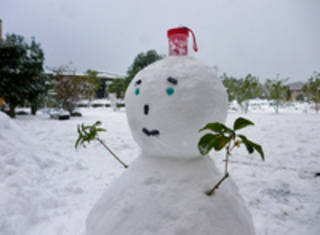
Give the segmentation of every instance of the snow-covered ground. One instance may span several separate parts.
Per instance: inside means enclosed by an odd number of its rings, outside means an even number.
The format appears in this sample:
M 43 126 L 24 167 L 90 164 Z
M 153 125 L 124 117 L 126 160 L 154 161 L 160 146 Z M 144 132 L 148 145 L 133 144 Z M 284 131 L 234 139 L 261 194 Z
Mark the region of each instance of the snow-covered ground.
M 111 108 L 81 109 L 83 116 L 64 121 L 52 120 L 45 113 L 34 116 L 19 116 L 12 121 L 0 112 L 0 234 L 9 235 L 84 235 L 85 221 L 91 208 L 102 194 L 125 169 L 109 155 L 109 154 L 99 143 L 93 142 L 85 149 L 75 150 L 74 145 L 77 138 L 76 126 L 81 123 L 92 124 L 99 119 L 107 132 L 100 135 L 118 156 L 129 165 L 139 154 L 139 147 L 132 141 L 124 110 L 114 112 Z M 320 114 L 315 114 L 313 110 L 305 114 L 306 106 L 288 107 L 275 114 L 272 109 L 267 109 L 254 105 L 250 112 L 246 114 L 235 111 L 228 113 L 227 124 L 231 125 L 239 115 L 254 121 L 255 125 L 243 131 L 249 139 L 261 144 L 264 149 L 266 161 L 262 162 L 258 154 L 248 155 L 244 149 L 236 149 L 233 154 L 230 166 L 230 172 L 251 212 L 257 234 L 263 235 L 272 234 L 316 235 L 320 233 L 320 177 L 315 176 L 320 170 L 320 146 L 319 142 L 320 126 Z M 211 154 L 219 169 L 223 170 L 223 152 Z

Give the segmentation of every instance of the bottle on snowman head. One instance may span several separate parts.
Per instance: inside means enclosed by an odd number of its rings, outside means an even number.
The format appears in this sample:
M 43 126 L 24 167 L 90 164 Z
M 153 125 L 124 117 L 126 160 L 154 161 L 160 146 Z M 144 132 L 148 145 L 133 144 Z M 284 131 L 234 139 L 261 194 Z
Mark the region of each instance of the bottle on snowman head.
M 169 42 L 169 56 L 187 56 L 188 54 L 188 39 L 189 33 L 191 33 L 193 38 L 193 47 L 194 51 L 198 51 L 194 32 L 190 29 L 186 27 L 182 26 L 184 27 L 180 27 L 169 29 L 167 32 L 167 34 Z

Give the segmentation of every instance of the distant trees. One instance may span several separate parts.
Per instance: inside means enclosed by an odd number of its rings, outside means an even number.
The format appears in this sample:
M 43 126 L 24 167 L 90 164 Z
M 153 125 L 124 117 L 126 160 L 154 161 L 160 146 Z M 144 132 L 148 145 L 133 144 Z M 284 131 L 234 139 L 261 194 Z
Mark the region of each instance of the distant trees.
M 313 101 L 315 104 L 315 111 L 318 112 L 320 108 L 320 73 L 316 72 L 314 72 L 312 76 L 309 78 L 308 83 L 307 83 L 303 86 L 302 90 L 306 95 L 308 98 L 308 100 Z
M 148 51 L 139 53 L 135 58 L 132 64 L 128 69 L 127 71 L 127 75 L 125 79 L 114 79 L 112 83 L 109 86 L 108 91 L 112 93 L 116 93 L 117 97 L 119 98 L 123 98 L 127 88 L 129 85 L 131 81 L 137 73 L 147 66 L 159 60 L 164 58 L 164 56 L 160 55 L 154 50 L 150 50 Z
M 148 51 L 139 53 L 135 58 L 133 62 L 127 71 L 127 75 L 125 79 L 117 78 L 119 79 L 114 79 L 110 85 L 108 87 L 108 91 L 111 93 L 116 93 L 117 98 L 123 98 L 125 93 L 131 81 L 138 72 L 146 67 L 151 64 L 155 62 L 164 58 L 164 56 L 160 55 L 154 50 L 150 50 Z
M 289 100 L 290 98 L 290 90 L 288 85 L 285 85 L 285 83 L 289 80 L 287 79 L 279 79 L 279 74 L 277 74 L 277 78 L 275 79 L 267 79 L 266 84 L 265 82 L 265 87 L 267 91 L 266 97 L 270 100 L 272 100 L 272 105 L 274 106 L 276 114 L 277 113 L 279 112 L 279 108 L 283 103 L 284 102 Z
M 237 102 L 244 112 L 248 112 L 249 104 L 249 100 L 255 98 L 259 97 L 262 89 L 258 78 L 249 74 L 244 78 L 237 79 L 233 77 L 229 77 L 225 74 L 223 74 L 221 78 L 223 83 L 225 86 L 227 90 L 228 96 L 230 101 L 236 100 Z
M 84 98 L 88 99 L 90 103 L 95 97 L 96 99 L 96 91 L 101 88 L 102 82 L 100 78 L 98 76 L 99 72 L 97 71 L 88 69 L 85 73 L 85 77 L 86 77 L 85 81 L 87 89 L 84 89 L 84 93 L 83 94 Z
M 244 112 L 248 112 L 249 104 L 249 100 L 255 98 L 259 97 L 259 96 L 261 93 L 261 86 L 259 82 L 259 78 L 251 75 L 252 74 L 248 74 L 244 79 L 242 78 L 240 79 L 241 83 L 240 88 L 240 92 L 238 95 L 237 100 L 240 106 L 243 108 Z
M 160 55 L 154 50 L 150 50 L 145 53 L 142 52 L 137 55 L 134 60 L 132 65 L 129 67 L 127 71 L 126 83 L 127 87 L 131 81 L 136 74 L 144 68 L 149 65 L 155 62 L 164 58 L 164 56 Z
M 227 76 L 227 75 L 225 72 L 221 77 L 223 85 L 225 86 L 228 95 L 229 101 L 230 102 L 234 101 L 232 100 L 237 100 L 237 96 L 239 92 L 239 88 L 241 84 L 241 81 L 231 76 L 232 77 Z
M 91 97 L 94 95 L 95 90 L 98 86 L 97 77 L 97 72 L 89 70 L 86 72 L 87 76 L 76 76 L 76 70 L 67 65 L 63 65 L 56 69 L 52 69 L 53 73 L 53 96 L 56 101 L 58 106 L 68 111 L 72 114 L 77 106 L 78 101 L 82 98 L 86 98 Z
M 38 108 L 42 106 L 44 103 L 46 99 L 49 89 L 50 89 L 51 79 L 47 74 L 42 73 L 36 77 L 35 78 L 36 82 L 33 82 L 30 86 L 30 91 L 28 92 L 27 97 L 26 97 L 30 104 L 31 108 L 31 115 L 35 115 Z
M 123 98 L 127 87 L 126 84 L 126 80 L 121 78 L 116 78 L 118 79 L 114 79 L 110 85 L 108 87 L 108 92 L 111 93 L 115 93 L 117 98 Z
M 283 102 L 289 101 L 291 97 L 290 90 L 289 86 L 287 84 L 288 78 L 284 79 L 280 79 L 278 73 L 275 79 L 267 79 L 265 83 L 263 84 L 260 83 L 258 78 L 249 74 L 244 78 L 237 79 L 233 77 L 224 74 L 220 77 L 226 89 L 230 102 L 236 100 L 239 105 L 244 112 L 248 112 L 250 99 L 258 98 L 262 97 L 272 101 L 272 105 L 275 107 L 275 112 L 279 113 L 279 107 L 285 103 Z M 310 81 L 316 81 L 312 77 Z M 306 92 L 309 89 L 305 88 Z M 315 75 L 320 76 L 319 73 Z M 309 84 L 314 84 L 313 82 Z
M 8 34 L 5 40 L 0 42 L 0 95 L 10 107 L 9 114 L 11 117 L 15 117 L 15 107 L 23 104 L 26 100 L 30 102 L 33 108 L 33 114 L 36 111 L 38 103 L 46 92 L 46 82 L 47 78 L 43 74 L 43 70 L 44 54 L 39 44 L 35 40 L 33 37 L 30 44 L 25 41 L 23 36 L 12 34 Z

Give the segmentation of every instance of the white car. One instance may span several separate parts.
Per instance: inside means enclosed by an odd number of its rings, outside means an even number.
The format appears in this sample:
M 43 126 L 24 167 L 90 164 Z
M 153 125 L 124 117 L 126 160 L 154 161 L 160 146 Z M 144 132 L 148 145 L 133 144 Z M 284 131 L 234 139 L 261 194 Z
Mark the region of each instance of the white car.
M 70 117 L 70 113 L 67 111 L 63 109 L 52 109 L 54 110 L 50 110 L 49 113 L 50 118 L 54 119 L 63 120 L 68 120 Z

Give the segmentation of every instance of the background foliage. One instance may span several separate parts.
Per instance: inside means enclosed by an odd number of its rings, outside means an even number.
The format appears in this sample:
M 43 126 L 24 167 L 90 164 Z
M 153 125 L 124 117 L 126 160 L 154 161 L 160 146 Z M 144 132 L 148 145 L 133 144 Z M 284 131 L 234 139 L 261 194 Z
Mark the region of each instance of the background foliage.
M 15 114 L 14 110 L 16 106 L 21 105 L 26 101 L 30 101 L 35 111 L 42 96 L 47 92 L 46 85 L 47 77 L 43 76 L 43 70 L 44 54 L 40 46 L 40 44 L 35 41 L 35 38 L 32 38 L 30 43 L 26 42 L 23 36 L 12 34 L 8 34 L 5 40 L 0 42 L 0 96 L 9 104 L 10 108 L 9 115 L 15 118 Z

